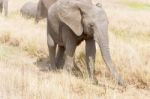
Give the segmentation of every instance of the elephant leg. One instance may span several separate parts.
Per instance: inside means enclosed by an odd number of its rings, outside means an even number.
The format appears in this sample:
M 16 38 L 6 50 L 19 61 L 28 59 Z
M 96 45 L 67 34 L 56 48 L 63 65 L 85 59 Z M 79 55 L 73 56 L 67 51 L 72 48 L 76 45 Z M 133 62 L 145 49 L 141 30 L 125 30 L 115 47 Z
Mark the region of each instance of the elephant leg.
M 0 3 L 0 13 L 2 13 L 3 5 L 3 3 Z
M 77 45 L 75 45 L 70 42 L 71 43 L 67 42 L 70 44 L 67 44 L 65 52 L 65 64 L 63 69 L 68 71 L 71 72 L 73 67 L 73 56 L 75 52 L 76 46 Z
M 95 42 L 93 38 L 91 39 L 87 39 L 86 42 L 86 60 L 87 66 L 89 77 L 92 81 L 92 83 L 96 84 L 97 82 L 97 81 L 94 75 L 95 71 L 95 57 L 96 51 Z
M 50 26 L 48 20 L 47 21 L 47 41 L 49 53 L 50 64 L 49 65 L 49 69 L 56 69 L 55 60 L 56 46 L 56 44 L 52 38 L 50 34 L 52 32 L 50 28 Z
M 65 43 L 65 63 L 63 69 L 68 71 L 71 72 L 73 67 L 73 56 L 75 52 L 76 46 L 77 46 L 76 43 L 75 35 L 72 34 L 74 34 L 70 29 L 69 27 L 64 27 L 62 33 L 63 31 L 64 36 L 63 34 L 63 39 Z
M 8 14 L 8 0 L 4 0 L 4 6 L 5 16 L 9 15 Z
M 47 40 L 49 53 L 50 64 L 49 65 L 49 69 L 56 69 L 55 60 L 56 47 L 56 43 L 55 45 L 50 35 L 48 33 L 47 38 Z
M 62 46 L 58 46 L 58 49 L 56 57 L 56 66 L 59 68 L 63 68 L 64 62 L 64 54 L 65 48 Z

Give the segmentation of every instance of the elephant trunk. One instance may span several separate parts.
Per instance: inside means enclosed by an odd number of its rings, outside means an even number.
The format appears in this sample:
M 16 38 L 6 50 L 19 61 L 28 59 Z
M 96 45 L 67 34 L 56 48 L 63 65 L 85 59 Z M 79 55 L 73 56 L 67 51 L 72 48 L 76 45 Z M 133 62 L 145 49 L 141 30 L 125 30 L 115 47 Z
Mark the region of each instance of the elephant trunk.
M 110 71 L 112 75 L 118 83 L 119 84 L 123 85 L 123 81 L 121 77 L 119 76 L 112 63 L 111 56 L 110 57 L 109 45 L 108 38 L 107 27 L 106 29 L 104 28 L 102 29 L 100 28 L 105 26 L 100 26 L 102 27 L 98 28 L 98 30 L 94 35 L 94 37 L 100 48 L 100 51 L 102 55 L 102 57 L 107 67 Z

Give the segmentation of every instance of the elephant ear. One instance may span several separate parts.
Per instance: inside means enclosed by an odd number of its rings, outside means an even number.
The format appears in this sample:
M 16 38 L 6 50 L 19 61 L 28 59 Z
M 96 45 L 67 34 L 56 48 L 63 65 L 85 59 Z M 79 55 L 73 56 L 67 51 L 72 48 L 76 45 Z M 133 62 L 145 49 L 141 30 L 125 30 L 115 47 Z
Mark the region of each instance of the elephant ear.
M 79 9 L 75 8 L 63 8 L 65 9 L 61 9 L 61 10 L 58 14 L 59 17 L 61 21 L 71 28 L 74 33 L 78 36 L 79 36 L 83 33 L 83 29 L 81 21 L 81 14 Z

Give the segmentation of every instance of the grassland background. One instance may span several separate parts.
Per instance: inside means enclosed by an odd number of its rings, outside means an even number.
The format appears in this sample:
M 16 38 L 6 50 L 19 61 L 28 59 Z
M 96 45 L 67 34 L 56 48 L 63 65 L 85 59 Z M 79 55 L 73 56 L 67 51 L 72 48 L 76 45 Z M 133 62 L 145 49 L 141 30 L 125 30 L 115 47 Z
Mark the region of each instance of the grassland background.
M 103 8 L 105 9 L 108 16 L 109 22 L 109 27 L 110 49 L 112 58 L 114 63 L 116 67 L 119 72 L 127 82 L 127 87 L 123 88 L 117 85 L 112 78 L 103 61 L 100 53 L 98 48 L 96 59 L 96 76 L 99 82 L 99 85 L 93 85 L 88 82 L 87 76 L 87 72 L 84 59 L 84 49 L 84 43 L 81 44 L 77 49 L 75 57 L 75 60 L 82 74 L 78 74 L 78 76 L 69 75 L 60 70 L 57 72 L 47 71 L 46 64 L 47 66 L 47 58 L 48 54 L 46 42 L 46 20 L 42 20 L 39 24 L 35 24 L 33 19 L 28 20 L 22 17 L 19 11 L 21 7 L 28 0 L 9 0 L 9 12 L 8 17 L 4 17 L 4 14 L 0 15 L 0 99 L 79 99 L 97 99 L 101 98 L 108 99 L 118 99 L 116 98 L 125 99 L 150 99 L 150 0 L 93 0 L 94 3 L 98 2 L 102 3 Z

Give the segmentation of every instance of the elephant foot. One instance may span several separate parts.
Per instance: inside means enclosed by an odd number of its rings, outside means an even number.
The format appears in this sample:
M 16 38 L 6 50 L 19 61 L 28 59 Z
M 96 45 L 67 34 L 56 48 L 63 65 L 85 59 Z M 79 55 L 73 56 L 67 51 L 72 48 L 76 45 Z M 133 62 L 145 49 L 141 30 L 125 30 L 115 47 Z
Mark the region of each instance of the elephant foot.
M 72 69 L 68 68 L 65 68 L 64 66 L 63 71 L 63 72 L 67 74 L 68 75 L 73 75 Z
M 63 70 L 67 72 L 72 73 L 72 68 L 67 66 L 64 66 Z
M 72 73 L 73 65 L 69 63 L 68 63 L 64 65 L 63 70 L 68 72 L 71 73 Z
M 124 86 L 126 86 L 126 82 L 123 80 L 121 76 L 119 76 L 118 78 L 117 76 L 117 80 L 116 78 L 118 85 L 126 87 Z
M 62 65 L 56 65 L 57 69 L 63 69 L 64 66 Z
M 57 69 L 55 65 L 53 65 L 49 64 L 48 67 L 49 70 L 56 70 Z

